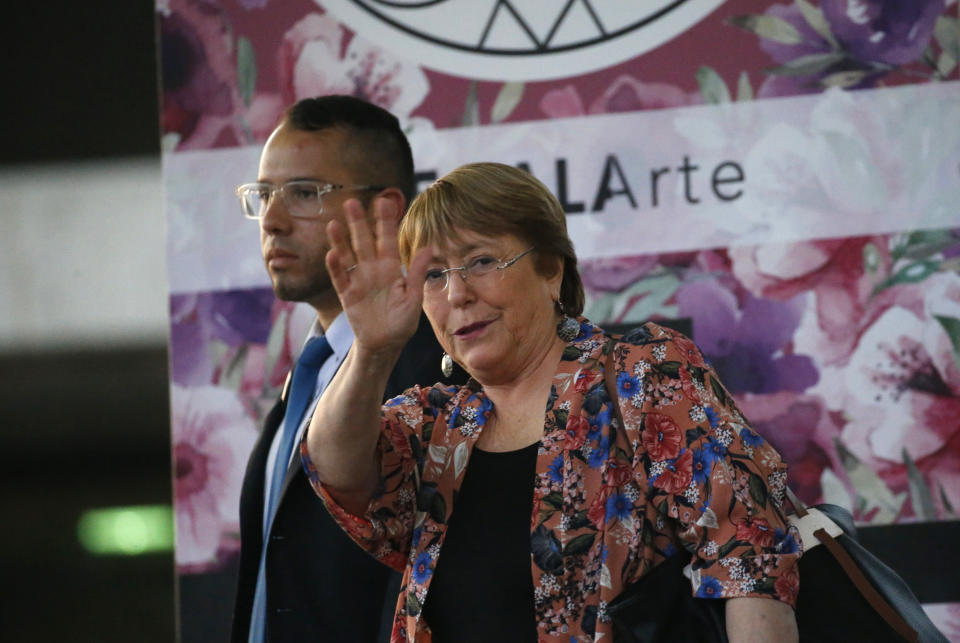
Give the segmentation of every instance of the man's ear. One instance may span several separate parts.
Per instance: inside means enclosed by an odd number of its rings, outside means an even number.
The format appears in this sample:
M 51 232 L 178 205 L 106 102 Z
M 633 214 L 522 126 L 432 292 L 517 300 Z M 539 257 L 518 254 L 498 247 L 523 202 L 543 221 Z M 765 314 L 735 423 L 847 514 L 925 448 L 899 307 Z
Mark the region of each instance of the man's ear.
M 398 214 L 398 218 L 402 218 L 406 210 L 407 203 L 402 191 L 395 187 L 387 187 L 376 194 L 370 202 L 368 209 L 368 214 L 372 215 L 373 211 L 373 202 L 379 199 L 385 199 L 391 202 Z

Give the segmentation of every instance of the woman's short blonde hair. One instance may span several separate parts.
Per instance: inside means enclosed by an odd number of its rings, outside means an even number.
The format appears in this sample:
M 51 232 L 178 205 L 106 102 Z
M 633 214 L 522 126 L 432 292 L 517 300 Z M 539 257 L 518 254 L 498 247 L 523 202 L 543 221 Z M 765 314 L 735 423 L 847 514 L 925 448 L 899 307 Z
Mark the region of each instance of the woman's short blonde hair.
M 442 245 L 450 241 L 457 242 L 457 230 L 466 230 L 487 236 L 513 235 L 534 248 L 537 254 L 537 270 L 542 274 L 553 274 L 556 257 L 563 260 L 563 275 L 560 292 L 560 301 L 566 314 L 579 316 L 584 306 L 584 291 L 577 267 L 577 261 L 572 242 L 567 234 L 566 217 L 561 204 L 540 181 L 527 171 L 500 163 L 473 163 L 459 167 L 438 180 L 414 199 L 402 221 L 399 233 L 399 246 L 402 260 L 407 264 L 417 249 L 435 244 Z

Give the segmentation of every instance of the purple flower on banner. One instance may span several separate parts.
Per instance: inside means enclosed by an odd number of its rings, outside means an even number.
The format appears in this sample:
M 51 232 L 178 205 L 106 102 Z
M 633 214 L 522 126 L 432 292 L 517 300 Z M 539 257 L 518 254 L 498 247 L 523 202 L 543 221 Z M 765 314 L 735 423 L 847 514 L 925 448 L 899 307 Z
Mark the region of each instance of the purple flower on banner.
M 271 328 L 272 320 L 271 309 L 275 302 L 272 291 L 268 288 L 242 290 L 172 296 L 170 301 L 171 315 L 171 369 L 173 381 L 183 385 L 211 383 L 215 369 L 210 359 L 209 343 L 215 339 L 233 350 L 245 344 L 265 344 Z
M 928 44 L 938 17 L 944 12 L 945 0 L 821 0 L 821 7 L 834 35 L 851 57 L 864 62 L 877 62 L 896 65 L 909 63 L 919 58 Z
M 777 4 L 768 8 L 762 18 L 780 21 L 776 34 L 764 31 L 753 22 L 737 22 L 760 35 L 760 47 L 783 66 L 767 78 L 758 92 L 759 97 L 783 96 L 817 92 L 834 85 L 854 89 L 876 86 L 883 76 L 900 65 L 905 65 L 921 59 L 933 33 L 935 22 L 945 9 L 944 0 L 822 0 L 819 7 L 809 7 L 806 17 L 798 4 L 785 5 Z
M 677 290 L 676 297 L 680 316 L 692 318 L 695 342 L 718 371 L 730 393 L 754 392 L 759 393 L 787 390 L 802 391 L 818 382 L 818 372 L 808 356 L 791 354 L 791 342 L 805 307 L 801 298 L 781 302 L 759 299 L 740 289 L 736 292 L 728 290 L 716 280 L 698 280 L 686 283 Z

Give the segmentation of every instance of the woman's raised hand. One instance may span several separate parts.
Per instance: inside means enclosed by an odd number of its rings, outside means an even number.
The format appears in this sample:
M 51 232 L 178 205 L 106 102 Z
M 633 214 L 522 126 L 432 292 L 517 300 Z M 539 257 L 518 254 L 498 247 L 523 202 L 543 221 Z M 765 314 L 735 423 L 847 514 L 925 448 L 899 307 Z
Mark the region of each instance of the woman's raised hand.
M 377 197 L 372 203 L 375 225 L 375 232 L 360 202 L 355 199 L 348 199 L 343 205 L 347 226 L 334 219 L 326 227 L 332 249 L 326 254 L 326 264 L 334 287 L 354 333 L 356 346 L 372 353 L 398 353 L 417 329 L 422 304 L 423 284 L 430 252 L 424 248 L 414 256 L 405 275 L 400 260 L 397 238 L 401 213 L 395 200 Z

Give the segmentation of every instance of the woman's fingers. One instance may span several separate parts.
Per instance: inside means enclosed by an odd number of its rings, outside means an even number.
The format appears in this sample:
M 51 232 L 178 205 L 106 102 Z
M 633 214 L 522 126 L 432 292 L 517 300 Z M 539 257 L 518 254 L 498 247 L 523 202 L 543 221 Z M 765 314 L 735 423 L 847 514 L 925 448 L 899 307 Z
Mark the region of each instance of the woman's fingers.
M 417 294 L 418 299 L 422 296 L 423 286 L 425 281 L 427 269 L 431 260 L 432 252 L 431 248 L 427 247 L 422 247 L 414 254 L 409 263 L 407 270 L 407 287 Z
M 325 263 L 334 288 L 338 293 L 342 293 L 349 287 L 349 268 L 355 263 L 348 236 L 344 227 L 340 222 L 334 220 L 327 223 L 326 230 L 331 248 L 326 254 Z
M 373 203 L 376 225 L 376 241 L 377 251 L 380 257 L 396 257 L 399 261 L 398 234 L 400 215 L 398 205 L 394 200 L 385 198 L 376 198 Z
M 343 206 L 349 231 L 351 245 L 359 263 L 376 259 L 376 249 L 372 230 L 365 211 L 358 199 L 348 199 Z

